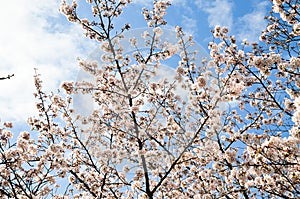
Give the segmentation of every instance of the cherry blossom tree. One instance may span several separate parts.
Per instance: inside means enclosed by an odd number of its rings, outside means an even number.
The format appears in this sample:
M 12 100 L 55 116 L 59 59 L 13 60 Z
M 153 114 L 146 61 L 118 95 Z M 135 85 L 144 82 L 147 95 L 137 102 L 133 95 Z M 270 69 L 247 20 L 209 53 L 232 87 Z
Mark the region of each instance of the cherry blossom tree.
M 300 70 L 299 45 L 300 39 L 299 4 L 298 0 L 273 0 L 272 12 L 267 18 L 269 24 L 259 39 L 266 43 L 249 43 L 245 39 L 242 44 L 238 44 L 234 36 L 230 36 L 228 28 L 217 26 L 212 32 L 213 41 L 209 43 L 210 57 L 201 60 L 201 64 L 196 64 L 196 52 L 190 50 L 194 43 L 192 36 L 186 35 L 181 27 L 175 27 L 177 43 L 173 44 L 161 40 L 166 22 L 164 17 L 171 2 L 160 0 L 154 0 L 152 8 L 143 8 L 142 13 L 149 29 L 141 36 L 148 52 L 138 48 L 136 37 L 128 41 L 136 50 L 130 53 L 124 52 L 124 33 L 131 28 L 129 22 L 117 31 L 114 26 L 114 20 L 122 15 L 123 10 L 131 0 L 89 0 L 94 18 L 89 19 L 79 15 L 76 1 L 69 3 L 63 0 L 60 9 L 67 19 L 82 26 L 85 36 L 98 42 L 104 52 L 101 64 L 95 61 L 79 61 L 80 67 L 94 77 L 93 81 L 63 82 L 61 86 L 65 92 L 47 95 L 42 88 L 42 79 L 37 71 L 34 77 L 36 89 L 35 96 L 39 115 L 28 119 L 32 131 L 19 133 L 17 141 L 13 143 L 12 123 L 6 121 L 0 129 L 0 197 L 5 198 L 225 198 L 300 198 L 300 154 L 299 150 L 300 138 Z M 176 67 L 176 77 L 171 81 L 164 79 L 157 81 L 154 78 L 163 61 L 179 53 L 181 59 Z M 72 105 L 73 94 L 91 94 L 95 103 L 93 112 L 87 116 L 80 115 Z M 182 96 L 175 91 L 179 87 L 187 92 L 187 96 Z

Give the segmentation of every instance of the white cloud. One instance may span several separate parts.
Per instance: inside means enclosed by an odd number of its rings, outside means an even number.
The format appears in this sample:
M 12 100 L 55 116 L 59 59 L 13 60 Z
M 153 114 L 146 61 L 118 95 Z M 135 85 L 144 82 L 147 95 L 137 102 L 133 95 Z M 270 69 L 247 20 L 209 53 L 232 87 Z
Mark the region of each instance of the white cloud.
M 245 15 L 238 19 L 238 24 L 236 24 L 240 27 L 238 30 L 237 39 L 242 40 L 246 38 L 247 38 L 249 42 L 251 42 L 258 41 L 258 37 L 260 36 L 261 31 L 265 28 L 267 23 L 264 19 L 264 17 L 267 13 L 266 12 L 266 7 L 269 3 L 266 1 L 264 1 L 257 4 L 254 11 Z
M 81 56 L 83 51 L 88 52 L 89 48 L 94 47 L 88 40 L 83 37 L 79 27 L 66 24 L 65 20 L 61 20 L 62 15 L 58 12 L 59 6 L 59 0 L 51 1 L 29 0 L 24 0 L 20 1 L 6 1 L 0 5 L 0 23 L 2 27 L 0 34 L 0 41 L 1 45 L 0 52 L 0 76 L 5 76 L 9 74 L 15 74 L 15 77 L 9 80 L 0 81 L 0 117 L 1 121 L 10 120 L 24 121 L 35 113 L 35 102 L 33 98 L 34 86 L 33 78 L 34 72 L 33 67 L 41 69 L 39 71 L 42 75 L 42 79 L 44 83 L 45 90 L 49 91 L 51 90 L 55 91 L 61 81 L 69 79 L 76 79 L 77 65 L 76 57 Z
M 187 5 L 187 0 L 171 0 L 171 4 L 174 5 L 188 6 Z
M 135 4 L 139 4 L 144 6 L 148 6 L 152 4 L 153 4 L 153 0 L 132 0 L 132 3 Z
M 233 4 L 227 0 L 216 0 L 212 1 L 196 0 L 195 3 L 199 9 L 201 9 L 208 14 L 208 19 L 209 27 L 213 27 L 217 25 L 224 26 L 229 27 L 227 28 L 231 29 L 233 21 L 232 10 Z
M 196 19 L 188 17 L 188 16 L 183 15 L 182 17 L 183 19 L 182 23 L 183 25 L 184 31 L 188 33 L 193 35 L 196 31 L 197 33 L 197 23 L 198 23 Z
M 201 9 L 209 7 L 210 4 L 211 3 L 206 0 L 195 0 L 194 2 L 199 9 Z

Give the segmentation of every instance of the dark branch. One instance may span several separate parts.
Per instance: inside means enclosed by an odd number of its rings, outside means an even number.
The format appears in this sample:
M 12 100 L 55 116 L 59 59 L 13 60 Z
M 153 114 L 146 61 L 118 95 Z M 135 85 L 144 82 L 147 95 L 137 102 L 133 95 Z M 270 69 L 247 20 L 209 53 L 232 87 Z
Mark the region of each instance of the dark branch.
M 10 75 L 6 76 L 8 77 L 0 77 L 0 81 L 1 80 L 9 79 L 14 76 L 14 74 Z

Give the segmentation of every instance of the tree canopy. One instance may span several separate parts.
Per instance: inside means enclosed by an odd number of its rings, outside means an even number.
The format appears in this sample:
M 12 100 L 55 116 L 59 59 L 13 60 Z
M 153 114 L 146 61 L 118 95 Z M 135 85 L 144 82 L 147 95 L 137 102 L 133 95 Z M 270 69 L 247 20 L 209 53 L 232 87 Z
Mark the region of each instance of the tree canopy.
M 12 123 L 4 122 L 0 129 L 0 197 L 5 198 L 172 198 L 300 198 L 300 154 L 299 150 L 300 138 L 300 59 L 299 55 L 300 37 L 300 17 L 298 0 L 273 0 L 272 12 L 266 18 L 269 24 L 260 36 L 262 43 L 249 43 L 245 39 L 241 45 L 229 32 L 228 28 L 217 26 L 212 30 L 212 40 L 208 45 L 210 52 L 206 59 L 197 60 L 197 52 L 193 50 L 194 41 L 192 36 L 186 34 L 180 26 L 174 28 L 174 39 L 178 42 L 172 43 L 163 40 L 165 21 L 164 17 L 171 3 L 164 0 L 154 0 L 152 8 L 143 8 L 142 13 L 148 27 L 139 39 L 123 37 L 131 29 L 130 20 L 120 29 L 114 28 L 114 22 L 122 13 L 131 0 L 87 0 L 94 18 L 79 16 L 76 1 L 68 2 L 63 0 L 60 9 L 70 22 L 80 24 L 85 36 L 99 43 L 103 52 L 100 62 L 96 60 L 79 60 L 79 66 L 93 77 L 90 81 L 65 82 L 61 84 L 62 92 L 48 94 L 43 91 L 41 75 L 36 71 L 34 78 L 36 90 L 35 95 L 39 115 L 27 119 L 32 131 L 19 132 L 15 143 L 11 137 L 18 134 L 11 132 Z M 73 99 L 76 94 L 93 96 L 93 111 L 88 115 L 80 115 L 73 104 Z M 177 72 L 174 78 L 156 79 L 163 62 L 176 55 L 180 55 L 180 61 L 173 66 Z M 133 47 L 134 52 L 124 52 L 124 42 Z M 141 49 L 136 43 L 140 41 L 145 48 Z

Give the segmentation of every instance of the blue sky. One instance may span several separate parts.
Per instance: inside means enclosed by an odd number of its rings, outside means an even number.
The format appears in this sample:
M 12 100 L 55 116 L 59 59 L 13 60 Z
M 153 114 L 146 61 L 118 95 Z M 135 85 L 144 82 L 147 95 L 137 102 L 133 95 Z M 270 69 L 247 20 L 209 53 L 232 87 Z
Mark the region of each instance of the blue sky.
M 75 80 L 79 70 L 77 63 L 77 57 L 84 59 L 98 47 L 96 43 L 84 37 L 79 25 L 70 24 L 63 15 L 59 13 L 59 8 L 60 0 L 43 1 L 37 0 L 7 1 L 1 0 L 0 15 L 0 22 L 1 26 L 0 37 L 0 76 L 5 76 L 9 74 L 16 74 L 11 80 L 0 81 L 0 118 L 2 122 L 7 120 L 11 121 L 24 122 L 28 117 L 36 114 L 35 109 L 35 102 L 33 98 L 34 86 L 33 78 L 34 72 L 34 67 L 37 67 L 42 75 L 44 90 L 56 92 L 61 82 L 65 80 Z M 246 37 L 250 41 L 254 41 L 258 40 L 259 33 L 265 27 L 266 23 L 263 18 L 271 8 L 270 1 L 252 0 L 173 0 L 173 4 L 167 11 L 168 28 L 174 28 L 175 24 L 183 27 L 185 31 L 194 35 L 195 40 L 206 49 L 209 41 L 211 41 L 210 31 L 216 24 L 229 27 L 230 33 L 236 36 L 239 41 Z M 152 1 L 146 0 L 134 0 L 134 4 L 131 5 L 124 11 L 128 11 L 118 20 L 117 24 L 130 23 L 133 28 L 140 28 L 147 27 L 141 14 L 141 8 L 149 6 Z M 84 8 L 82 13 L 90 11 L 84 6 L 86 0 L 78 0 L 79 8 Z

